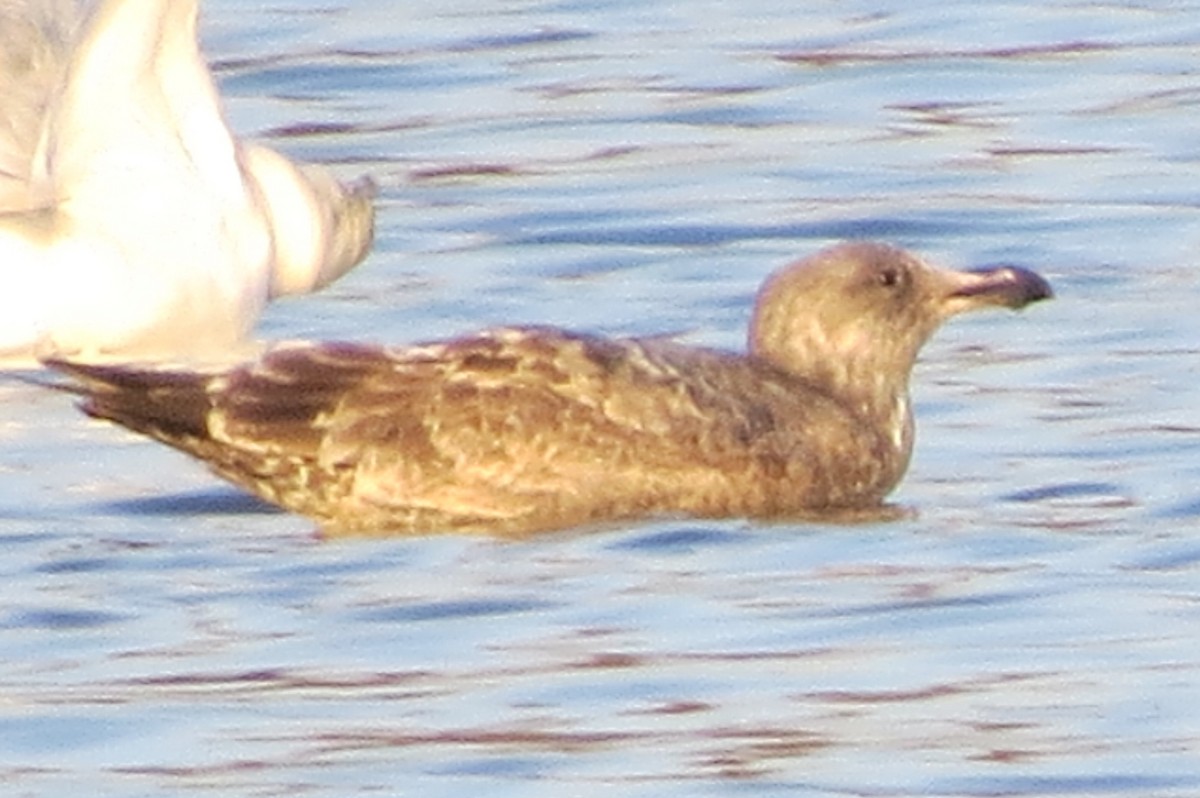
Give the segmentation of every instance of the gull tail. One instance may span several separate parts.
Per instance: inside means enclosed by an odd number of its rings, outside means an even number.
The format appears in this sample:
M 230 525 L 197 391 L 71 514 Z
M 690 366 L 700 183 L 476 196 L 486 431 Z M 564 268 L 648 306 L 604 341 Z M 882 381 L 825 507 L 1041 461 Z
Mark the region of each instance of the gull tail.
M 250 180 L 256 185 L 268 215 L 275 252 L 270 291 L 272 297 L 309 293 L 333 282 L 365 258 L 373 244 L 376 186 L 368 177 L 348 184 L 340 183 L 329 170 L 319 165 L 293 163 L 270 148 L 255 144 L 243 144 L 241 151 L 243 166 Z
M 82 411 L 93 418 L 111 421 L 176 447 L 185 448 L 184 441 L 208 438 L 207 424 L 211 406 L 207 389 L 213 377 L 204 373 L 100 364 L 87 364 L 58 359 L 48 359 L 43 362 L 48 367 L 71 378 L 70 383 L 40 383 L 49 387 L 82 397 L 79 406 Z

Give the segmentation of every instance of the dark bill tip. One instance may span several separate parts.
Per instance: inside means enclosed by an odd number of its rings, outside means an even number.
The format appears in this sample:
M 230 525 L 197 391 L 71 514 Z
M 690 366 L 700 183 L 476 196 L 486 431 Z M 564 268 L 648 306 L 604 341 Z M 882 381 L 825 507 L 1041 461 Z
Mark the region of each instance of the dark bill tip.
M 1054 294 L 1050 284 L 1038 274 L 1025 268 L 1014 266 L 1001 266 L 968 272 L 970 279 L 961 284 L 951 295 L 965 299 L 974 298 L 989 304 L 995 304 L 1017 309 L 1034 302 L 1052 298 Z

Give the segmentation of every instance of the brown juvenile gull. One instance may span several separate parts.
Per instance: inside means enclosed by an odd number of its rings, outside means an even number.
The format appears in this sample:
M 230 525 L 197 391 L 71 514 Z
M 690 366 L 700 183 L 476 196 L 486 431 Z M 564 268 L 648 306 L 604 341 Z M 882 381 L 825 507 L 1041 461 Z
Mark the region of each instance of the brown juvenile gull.
M 400 348 L 344 343 L 284 343 L 254 361 L 219 373 L 50 361 L 48 365 L 74 376 L 83 411 L 157 439 L 205 461 L 215 473 L 275 504 L 316 519 L 327 533 L 413 533 L 467 531 L 519 534 L 653 515 L 774 517 L 877 508 L 906 471 L 914 438 L 907 383 L 918 351 L 942 321 L 957 313 L 989 306 L 1019 307 L 1053 295 L 1047 282 L 1035 273 L 1009 265 L 971 273 L 934 268 L 908 252 L 877 243 L 847 243 L 827 249 L 775 272 L 757 294 L 747 355 L 684 345 L 661 338 L 611 339 L 544 327 L 507 327 L 442 342 Z

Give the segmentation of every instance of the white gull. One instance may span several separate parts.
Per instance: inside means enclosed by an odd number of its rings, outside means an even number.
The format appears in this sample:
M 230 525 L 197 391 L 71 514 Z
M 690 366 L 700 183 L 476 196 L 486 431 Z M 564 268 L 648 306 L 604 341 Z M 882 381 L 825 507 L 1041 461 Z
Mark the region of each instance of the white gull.
M 0 0 L 0 341 L 0 365 L 23 366 L 39 354 L 56 353 L 82 358 L 207 356 L 227 352 L 246 337 L 271 298 L 314 291 L 345 273 L 366 256 L 373 238 L 373 187 L 368 180 L 343 186 L 324 168 L 298 165 L 266 147 L 239 141 L 227 126 L 216 87 L 197 44 L 198 0 Z

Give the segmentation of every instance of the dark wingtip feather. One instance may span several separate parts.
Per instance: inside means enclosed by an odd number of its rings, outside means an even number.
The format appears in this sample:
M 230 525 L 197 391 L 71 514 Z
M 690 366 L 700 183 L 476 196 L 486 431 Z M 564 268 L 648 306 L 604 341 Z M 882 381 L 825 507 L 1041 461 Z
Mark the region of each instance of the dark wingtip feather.
M 29 370 L 6 373 L 5 377 L 13 380 L 43 389 L 79 396 L 88 394 L 80 382 L 71 380 L 68 375 L 62 373 L 56 374 L 41 370 Z
M 113 421 L 135 430 L 152 434 L 163 432 L 197 434 L 205 428 L 207 412 L 212 409 L 205 388 L 211 375 L 153 367 L 112 364 L 83 363 L 59 358 L 47 358 L 42 361 L 45 366 L 67 377 L 69 382 L 44 383 L 49 387 L 82 397 L 78 405 L 80 410 L 91 417 Z

